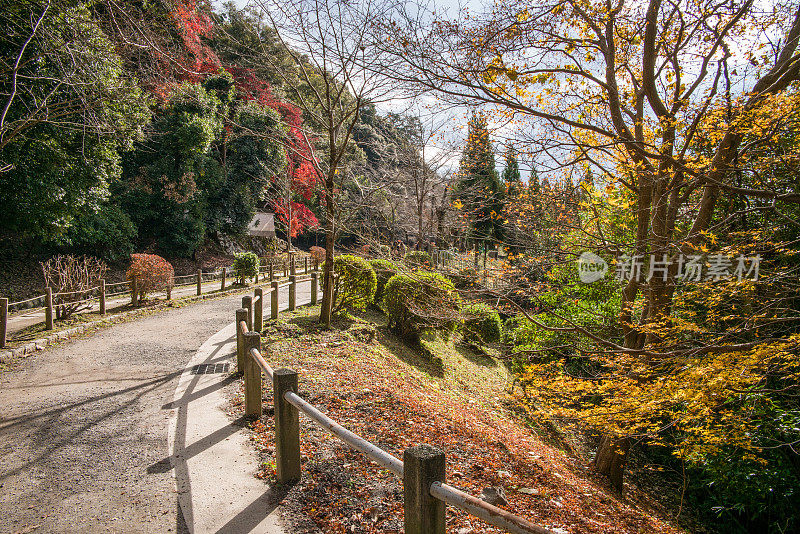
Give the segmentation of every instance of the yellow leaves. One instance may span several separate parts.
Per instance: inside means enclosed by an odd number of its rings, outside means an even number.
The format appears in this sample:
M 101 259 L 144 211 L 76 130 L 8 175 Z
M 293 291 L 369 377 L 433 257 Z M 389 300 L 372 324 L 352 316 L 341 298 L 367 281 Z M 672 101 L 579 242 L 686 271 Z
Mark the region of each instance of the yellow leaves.
M 753 442 L 751 429 L 758 415 L 750 408 L 760 401 L 759 389 L 764 385 L 767 375 L 780 368 L 788 381 L 797 381 L 800 376 L 800 362 L 797 357 L 800 334 L 794 334 L 785 340 L 764 344 L 753 350 L 716 352 L 663 359 L 658 366 L 646 365 L 635 355 L 616 354 L 604 360 L 603 380 L 589 380 L 577 378 L 567 373 L 562 362 L 541 363 L 528 366 L 521 375 L 523 387 L 537 402 L 537 407 L 548 416 L 577 420 L 622 434 L 641 433 L 658 440 L 661 428 L 674 427 L 684 435 L 683 445 L 679 453 L 685 459 L 714 453 L 723 447 L 737 447 L 756 458 L 760 446 Z

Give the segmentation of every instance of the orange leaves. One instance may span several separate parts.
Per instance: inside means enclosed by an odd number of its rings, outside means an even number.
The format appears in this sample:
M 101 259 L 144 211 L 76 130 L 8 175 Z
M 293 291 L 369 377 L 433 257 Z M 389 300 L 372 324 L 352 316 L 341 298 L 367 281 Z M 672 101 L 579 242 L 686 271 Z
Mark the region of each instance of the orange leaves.
M 173 285 L 174 270 L 171 264 L 163 258 L 157 255 L 149 254 L 131 254 L 131 264 L 126 273 L 126 279 L 132 281 L 133 277 L 136 276 L 136 285 L 138 292 L 142 295 L 157 290 L 169 289 Z

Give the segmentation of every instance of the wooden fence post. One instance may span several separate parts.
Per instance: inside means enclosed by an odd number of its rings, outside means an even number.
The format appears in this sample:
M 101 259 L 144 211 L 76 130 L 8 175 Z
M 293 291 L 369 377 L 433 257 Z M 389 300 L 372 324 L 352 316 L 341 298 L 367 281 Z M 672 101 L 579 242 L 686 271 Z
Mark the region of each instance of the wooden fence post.
M 225 290 L 227 271 L 227 270 L 224 266 L 222 269 L 220 290 L 223 291 Z
M 304 274 L 308 274 L 309 270 L 308 259 L 307 255 L 305 258 L 304 256 Z
M 421 444 L 404 451 L 403 460 L 403 488 L 404 532 L 408 534 L 445 534 L 445 503 L 434 498 L 430 493 L 431 484 L 436 481 L 445 482 L 445 455 L 441 450 L 426 444 Z
M 46 288 L 45 309 L 45 321 L 47 330 L 51 330 L 54 328 L 53 317 L 53 292 L 51 287 Z
M 262 381 L 261 368 L 250 353 L 251 349 L 255 349 L 261 352 L 261 335 L 257 332 L 249 332 L 244 335 L 243 345 L 245 362 L 244 367 L 245 399 L 245 415 L 248 417 L 260 418 L 262 414 Z
M 272 289 L 271 294 L 271 306 L 270 315 L 272 320 L 277 320 L 278 316 L 278 281 L 272 281 L 271 286 Z
M 297 373 L 288 369 L 282 368 L 274 371 L 273 380 L 274 412 L 275 431 L 276 439 L 275 447 L 276 455 L 276 468 L 278 481 L 284 484 L 299 480 L 300 476 L 299 418 L 299 411 L 284 399 L 284 394 L 289 391 L 298 392 L 298 377 Z
M 202 293 L 202 270 L 198 268 L 196 276 L 196 279 L 197 277 L 196 284 L 197 287 L 196 292 L 199 297 Z
M 0 298 L 0 348 L 4 348 L 6 344 L 7 336 L 8 305 L 10 299 L 6 298 Z
M 311 305 L 316 305 L 318 297 L 317 298 L 318 290 L 318 272 L 311 272 L 311 299 L 310 301 Z
M 484 242 L 483 259 L 483 283 L 486 284 L 487 282 L 487 260 L 488 248 Z
M 247 322 L 248 331 L 253 331 L 253 298 L 248 295 L 247 296 L 243 296 L 241 300 L 242 304 L 242 308 L 247 310 L 246 324 Z
M 98 294 L 99 292 L 99 309 L 100 313 L 104 315 L 106 312 L 106 283 L 104 279 L 99 280 Z
M 294 255 L 293 254 L 290 258 L 290 275 L 295 276 L 296 276 L 296 263 Z
M 263 289 L 259 287 L 254 289 L 253 320 L 253 330 L 257 332 L 261 333 L 263 329 Z
M 296 290 L 297 284 L 296 279 L 296 275 L 293 274 L 289 276 L 289 283 L 288 306 L 288 310 L 292 311 L 296 309 Z
M 283 259 L 283 276 L 284 278 L 288 276 L 288 264 L 285 259 L 284 261 Z
M 319 271 L 319 261 L 316 257 L 314 260 L 314 271 Z
M 172 291 L 174 287 L 174 276 L 173 276 L 167 288 L 166 293 L 166 297 L 168 301 L 173 299 L 172 298 Z
M 237 372 L 242 373 L 244 370 L 244 340 L 243 333 L 241 329 L 240 323 L 247 320 L 247 309 L 241 308 L 235 311 L 236 338 L 237 344 Z

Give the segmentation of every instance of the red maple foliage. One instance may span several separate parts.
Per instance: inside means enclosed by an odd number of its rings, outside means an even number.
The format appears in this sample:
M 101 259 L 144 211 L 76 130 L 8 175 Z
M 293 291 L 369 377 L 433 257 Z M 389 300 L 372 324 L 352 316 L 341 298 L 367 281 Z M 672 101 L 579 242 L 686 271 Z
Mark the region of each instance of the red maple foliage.
M 292 238 L 318 225 L 318 220 L 306 205 L 290 200 L 293 195 L 299 195 L 304 201 L 311 201 L 319 178 L 312 162 L 313 152 L 310 144 L 315 141 L 304 134 L 302 113 L 298 106 L 282 100 L 275 96 L 269 83 L 257 76 L 252 69 L 227 64 L 224 68 L 233 76 L 238 95 L 245 101 L 253 101 L 277 111 L 288 128 L 286 143 L 287 175 L 289 179 L 289 191 L 285 198 L 278 198 L 272 204 L 278 218 L 288 227 Z M 213 22 L 207 13 L 198 6 L 198 0 L 179 0 L 171 13 L 172 19 L 178 31 L 187 54 L 178 61 L 183 65 L 178 81 L 198 82 L 210 74 L 218 72 L 223 67 L 217 55 L 207 45 L 203 39 L 210 36 L 213 30 Z M 153 91 L 165 99 L 175 83 L 167 81 Z
M 136 288 L 140 297 L 144 297 L 147 293 L 159 290 L 167 290 L 172 287 L 174 278 L 174 270 L 172 265 L 165 259 L 157 255 L 140 253 L 131 255 L 131 264 L 126 273 L 126 279 L 131 281 L 131 290 L 133 290 L 133 278 L 135 275 L 136 281 Z
M 179 0 L 171 14 L 187 53 L 184 58 L 185 76 L 191 81 L 199 81 L 204 73 L 214 72 L 220 68 L 221 63 L 215 52 L 203 42 L 203 37 L 209 37 L 213 29 L 213 23 L 209 15 L 198 7 L 197 0 Z
M 311 162 L 313 155 L 309 141 L 302 130 L 303 120 L 301 111 L 297 105 L 279 99 L 275 96 L 269 83 L 256 76 L 252 70 L 235 66 L 225 68 L 232 74 L 239 94 L 244 100 L 253 101 L 277 111 L 281 116 L 288 129 L 286 144 L 287 175 L 290 181 L 287 196 L 276 198 L 273 203 L 273 208 L 277 217 L 289 230 L 291 237 L 296 237 L 308 229 L 316 227 L 319 223 L 316 217 L 306 205 L 289 199 L 295 193 L 308 202 L 312 199 L 318 180 L 317 172 Z
M 317 172 L 311 162 L 313 155 L 310 144 L 314 139 L 307 139 L 302 129 L 303 122 L 302 113 L 298 106 L 292 103 L 280 100 L 275 96 L 269 83 L 259 78 L 249 69 L 234 66 L 225 67 L 233 75 L 238 93 L 244 100 L 257 102 L 278 112 L 289 129 L 287 139 L 287 171 L 292 181 L 291 187 L 293 191 L 299 194 L 306 200 L 311 200 L 318 180 Z
M 317 227 L 319 225 L 319 221 L 310 209 L 302 203 L 291 201 L 291 211 L 288 203 L 279 201 L 274 202 L 274 211 L 279 220 L 290 230 L 291 237 L 294 238 L 303 233 L 305 230 Z M 289 219 L 291 214 L 291 222 Z

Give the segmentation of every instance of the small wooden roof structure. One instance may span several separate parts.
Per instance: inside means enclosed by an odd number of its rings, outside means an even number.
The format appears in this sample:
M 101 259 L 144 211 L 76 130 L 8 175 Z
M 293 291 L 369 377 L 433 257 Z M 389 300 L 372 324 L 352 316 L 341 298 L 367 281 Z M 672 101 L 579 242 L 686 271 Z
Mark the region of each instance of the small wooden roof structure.
M 256 212 L 248 227 L 248 234 L 252 236 L 263 237 L 272 237 L 276 236 L 274 221 L 274 213 Z

